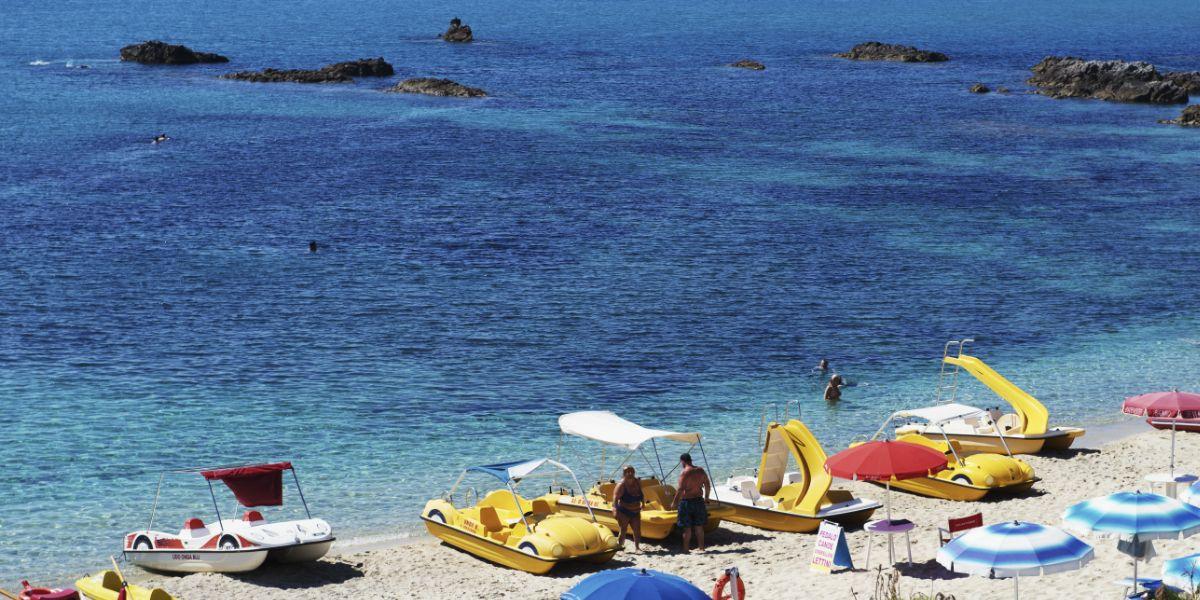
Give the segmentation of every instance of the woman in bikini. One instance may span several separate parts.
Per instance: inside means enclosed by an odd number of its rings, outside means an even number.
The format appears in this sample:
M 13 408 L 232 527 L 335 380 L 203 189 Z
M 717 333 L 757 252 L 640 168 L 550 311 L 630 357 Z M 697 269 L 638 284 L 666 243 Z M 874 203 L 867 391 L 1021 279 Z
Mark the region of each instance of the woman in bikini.
M 644 499 L 640 484 L 633 466 L 626 466 L 623 470 L 622 480 L 613 490 L 613 514 L 618 524 L 619 530 L 619 543 L 624 546 L 627 528 L 632 530 L 635 552 L 640 552 L 641 515 Z

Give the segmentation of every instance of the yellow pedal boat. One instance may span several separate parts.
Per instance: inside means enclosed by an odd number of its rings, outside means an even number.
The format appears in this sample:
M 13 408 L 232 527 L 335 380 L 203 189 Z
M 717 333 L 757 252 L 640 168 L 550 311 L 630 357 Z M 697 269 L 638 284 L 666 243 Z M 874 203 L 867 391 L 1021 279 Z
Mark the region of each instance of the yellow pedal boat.
M 938 402 L 955 403 L 957 398 L 959 372 L 965 371 L 982 383 L 1013 408 L 1014 412 L 1003 415 L 998 409 L 991 409 L 980 415 L 942 424 L 949 439 L 959 442 L 962 453 L 1033 454 L 1045 451 L 1065 450 L 1086 432 L 1082 427 L 1049 427 L 1049 411 L 1039 400 L 997 372 L 978 358 L 963 353 L 965 345 L 975 340 L 969 339 L 948 342 L 945 347 L 938 388 Z M 903 433 L 926 433 L 919 426 Z M 953 347 L 958 349 L 957 357 L 950 354 Z
M 75 582 L 75 587 L 83 596 L 92 600 L 117 600 L 121 585 L 121 578 L 115 571 L 105 570 L 93 576 L 83 577 Z M 168 592 L 159 588 L 149 589 L 130 584 L 127 588 L 127 600 L 175 600 Z
M 784 424 L 773 422 L 767 425 L 760 464 L 754 477 L 729 477 L 725 484 L 714 487 L 722 503 L 733 508 L 733 514 L 726 519 L 730 521 L 767 530 L 804 533 L 816 531 L 825 519 L 847 527 L 855 527 L 863 525 L 882 504 L 874 501 L 856 498 L 848 491 L 831 489 L 832 477 L 823 469 L 827 456 L 815 437 L 803 422 L 793 419 Z M 794 459 L 797 471 L 788 471 L 789 459 Z
M 627 459 L 649 442 L 656 462 L 645 465 L 653 474 L 638 479 L 645 498 L 641 515 L 641 538 L 649 540 L 664 540 L 676 530 L 677 512 L 669 509 L 675 497 L 676 489 L 654 474 L 656 464 L 661 471 L 662 460 L 658 453 L 656 440 L 665 440 L 700 445 L 700 434 L 695 432 L 685 433 L 647 428 L 624 419 L 609 411 L 581 411 L 560 416 L 559 425 L 563 434 L 599 442 L 607 446 L 614 446 L 628 451 Z M 582 516 L 593 508 L 597 521 L 616 533 L 620 530 L 612 511 L 612 496 L 617 484 L 610 478 L 605 482 L 604 452 L 601 452 L 601 480 L 581 496 L 566 494 L 562 489 L 542 496 L 557 512 Z M 721 521 L 732 516 L 734 509 L 723 502 L 708 500 L 706 504 L 708 517 L 704 528 L 707 533 L 718 528 Z M 619 461 L 617 469 L 625 462 Z M 703 457 L 702 444 L 700 450 Z
M 891 423 L 898 420 L 921 421 L 925 423 L 924 431 L 937 432 L 942 439 L 936 440 L 918 433 L 907 433 L 904 425 L 896 428 L 896 440 L 931 447 L 947 455 L 947 468 L 929 477 L 892 481 L 891 487 L 930 497 L 959 501 L 977 501 L 990 494 L 1004 493 L 1013 494 L 1028 491 L 1038 480 L 1031 466 L 1019 459 L 1007 454 L 986 454 L 963 455 L 959 442 L 942 433 L 940 426 L 943 422 L 979 416 L 982 410 L 959 404 L 945 404 L 933 407 L 900 411 L 892 414 L 872 439 L 879 439 Z
M 595 519 L 557 513 L 545 499 L 527 500 L 516 493 L 516 485 L 536 470 L 545 466 L 555 467 L 569 474 L 579 489 L 578 481 L 566 466 L 548 459 L 534 459 L 467 468 L 444 498 L 427 501 L 421 516 L 430 534 L 449 544 L 481 558 L 508 567 L 536 574 L 545 574 L 561 562 L 574 561 L 602 563 L 611 559 L 619 548 L 616 537 Z M 453 502 L 454 495 L 465 477 L 472 472 L 493 476 L 507 487 L 489 492 L 473 506 L 456 507 Z M 592 514 L 589 506 L 585 514 Z

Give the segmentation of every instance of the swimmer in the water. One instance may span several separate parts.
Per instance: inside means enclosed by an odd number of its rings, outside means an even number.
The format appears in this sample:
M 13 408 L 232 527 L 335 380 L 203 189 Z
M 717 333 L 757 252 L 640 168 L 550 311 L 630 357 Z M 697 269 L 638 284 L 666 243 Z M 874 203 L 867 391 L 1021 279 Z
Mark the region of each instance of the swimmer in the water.
M 841 394 L 840 389 L 844 384 L 842 377 L 839 375 L 835 374 L 831 376 L 824 393 L 824 399 L 828 402 L 835 402 L 840 400 Z
M 152 143 L 155 144 L 159 144 L 171 139 L 165 133 L 161 133 L 154 137 Z
M 829 368 L 829 363 L 827 359 L 823 358 L 819 362 L 819 363 L 815 369 L 818 372 L 823 373 L 828 372 Z
M 310 253 L 316 253 L 318 250 L 318 243 L 315 241 L 310 241 L 309 246 Z

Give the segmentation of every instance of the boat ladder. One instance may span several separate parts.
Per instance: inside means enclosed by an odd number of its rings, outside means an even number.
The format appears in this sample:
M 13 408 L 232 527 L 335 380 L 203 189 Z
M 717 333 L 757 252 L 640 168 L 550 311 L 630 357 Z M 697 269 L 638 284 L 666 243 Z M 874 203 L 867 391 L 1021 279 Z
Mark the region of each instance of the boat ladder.
M 961 340 L 950 340 L 944 345 L 943 358 L 941 363 L 936 391 L 936 404 L 947 404 L 956 402 L 958 389 L 958 375 L 962 369 L 958 364 L 949 369 L 944 359 L 949 356 L 952 347 L 956 347 L 961 357 L 966 344 L 974 342 L 973 338 L 965 338 Z

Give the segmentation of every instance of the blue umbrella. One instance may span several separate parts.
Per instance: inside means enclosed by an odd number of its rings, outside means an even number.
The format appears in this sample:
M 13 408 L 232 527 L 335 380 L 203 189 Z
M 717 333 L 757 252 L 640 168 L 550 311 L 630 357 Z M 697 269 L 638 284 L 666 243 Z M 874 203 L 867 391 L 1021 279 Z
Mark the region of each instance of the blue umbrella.
M 624 568 L 597 573 L 586 578 L 561 596 L 561 600 L 709 600 L 709 596 L 683 578 L 670 574 L 652 570 Z
M 1179 539 L 1200 532 L 1200 510 L 1173 499 L 1161 495 L 1136 492 L 1119 492 L 1110 495 L 1081 502 L 1068 508 L 1063 517 L 1065 528 L 1079 534 L 1094 534 L 1102 536 L 1112 536 L 1132 542 L 1134 547 L 1141 543 L 1155 539 Z M 1135 557 L 1133 582 L 1137 583 L 1137 561 Z
M 1164 584 L 1183 590 L 1189 593 L 1194 593 L 1200 585 L 1200 553 L 1184 557 L 1165 561 L 1162 572 Z
M 1014 597 L 1019 597 L 1019 576 L 1040 575 L 1078 569 L 1093 558 L 1093 547 L 1058 528 L 1031 523 L 1012 521 L 975 529 L 952 540 L 936 552 L 936 561 L 951 571 L 991 577 L 1014 577 Z

